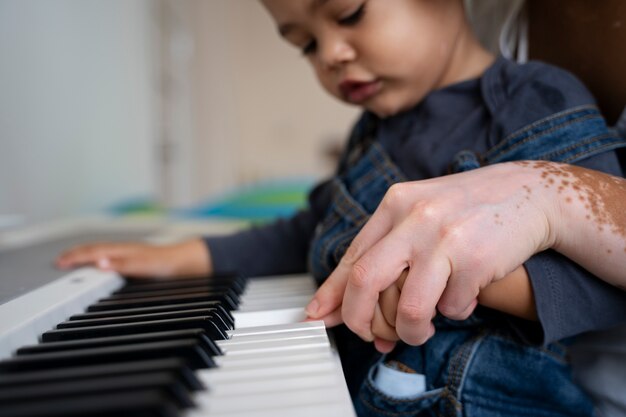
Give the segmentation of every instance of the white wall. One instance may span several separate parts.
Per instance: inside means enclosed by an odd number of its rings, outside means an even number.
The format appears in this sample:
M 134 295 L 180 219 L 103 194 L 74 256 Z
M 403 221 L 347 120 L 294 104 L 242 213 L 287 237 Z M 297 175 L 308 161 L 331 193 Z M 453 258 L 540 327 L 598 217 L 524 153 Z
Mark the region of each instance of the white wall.
M 20 214 L 30 221 L 46 220 L 100 209 L 129 197 L 152 194 L 156 191 L 155 160 L 155 80 L 153 40 L 154 34 L 153 3 L 149 0 L 0 0 L 0 215 Z

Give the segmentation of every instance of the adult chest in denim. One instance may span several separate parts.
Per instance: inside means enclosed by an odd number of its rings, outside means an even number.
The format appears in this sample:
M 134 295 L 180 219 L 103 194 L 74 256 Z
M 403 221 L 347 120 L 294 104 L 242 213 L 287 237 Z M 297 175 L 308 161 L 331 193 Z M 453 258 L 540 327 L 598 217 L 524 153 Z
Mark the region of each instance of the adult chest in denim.
M 323 281 L 334 269 L 354 238 L 378 206 L 389 187 L 395 183 L 405 181 L 405 177 L 389 157 L 380 144 L 373 142 L 366 149 L 361 156 L 342 173 L 333 180 L 331 202 L 321 223 L 317 226 L 311 246 L 309 260 L 311 272 L 319 283 Z

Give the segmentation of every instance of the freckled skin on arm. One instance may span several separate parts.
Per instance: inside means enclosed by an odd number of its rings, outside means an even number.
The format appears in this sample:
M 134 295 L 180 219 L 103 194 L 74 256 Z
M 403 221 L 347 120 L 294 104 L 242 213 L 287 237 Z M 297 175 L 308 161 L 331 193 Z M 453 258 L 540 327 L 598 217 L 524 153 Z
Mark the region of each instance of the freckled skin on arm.
M 551 209 L 547 210 L 550 214 L 550 222 L 555 238 L 552 248 L 571 258 L 599 277 L 615 285 L 625 288 L 626 276 L 623 272 L 626 265 L 626 179 L 571 165 L 558 164 L 545 161 L 523 161 L 513 163 L 519 166 L 537 171 L 541 179 L 539 192 L 549 193 L 554 200 Z
M 513 163 L 529 169 L 537 170 L 541 178 L 540 187 L 536 192 L 548 192 L 555 193 L 555 206 L 560 206 L 558 219 L 553 226 L 559 231 L 554 248 L 582 263 L 589 269 L 602 271 L 601 266 L 617 264 L 618 270 L 609 273 L 605 278 L 620 288 L 625 289 L 624 277 L 614 274 L 626 266 L 626 183 L 624 179 L 572 165 L 566 165 L 543 161 L 522 161 Z M 478 302 L 485 306 L 520 317 L 532 320 L 537 319 L 532 288 L 525 269 L 521 267 L 504 278 L 489 285 L 480 292 Z M 532 199 L 533 188 L 527 185 L 522 185 L 528 202 Z M 493 216 L 496 224 L 503 225 L 498 214 Z

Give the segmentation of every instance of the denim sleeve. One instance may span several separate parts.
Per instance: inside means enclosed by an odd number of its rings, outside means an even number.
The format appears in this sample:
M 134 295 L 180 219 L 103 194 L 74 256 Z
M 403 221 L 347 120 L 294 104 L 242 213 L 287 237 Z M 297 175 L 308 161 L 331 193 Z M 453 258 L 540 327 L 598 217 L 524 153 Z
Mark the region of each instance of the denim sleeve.
M 210 251 L 213 264 L 214 273 L 238 273 L 248 276 L 255 276 L 274 275 L 305 272 L 309 245 L 316 226 L 327 204 L 328 194 L 328 181 L 317 186 L 309 195 L 309 208 L 301 211 L 287 219 L 280 219 L 271 224 L 255 227 L 227 236 L 204 237 L 204 240 Z
M 546 344 L 588 331 L 606 329 L 626 322 L 626 293 L 602 281 L 567 258 L 553 251 L 545 251 L 532 257 L 525 264 L 534 292 L 536 306 L 541 330 L 525 334 L 529 340 L 542 344 Z M 620 176 L 621 172 L 615 152 L 607 152 L 581 161 L 578 165 Z

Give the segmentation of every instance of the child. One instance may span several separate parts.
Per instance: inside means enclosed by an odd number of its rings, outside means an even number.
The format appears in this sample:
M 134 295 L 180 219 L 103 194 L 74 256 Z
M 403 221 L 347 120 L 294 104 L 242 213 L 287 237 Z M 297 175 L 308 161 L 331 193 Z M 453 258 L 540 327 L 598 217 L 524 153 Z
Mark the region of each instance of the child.
M 588 92 L 569 74 L 538 62 L 520 66 L 489 54 L 478 44 L 465 19 L 462 0 L 263 0 L 283 38 L 301 50 L 313 68 L 323 88 L 336 97 L 366 110 L 354 129 L 335 177 L 312 190 L 309 208 L 286 220 L 226 237 L 208 238 L 160 248 L 143 245 L 95 245 L 74 249 L 59 258 L 61 268 L 90 262 L 131 275 L 195 275 L 236 270 L 250 276 L 311 271 L 318 280 L 325 280 L 338 263 L 350 243 L 381 200 L 387 189 L 396 182 L 429 178 L 505 160 L 522 159 L 549 159 L 571 162 L 615 174 L 620 173 L 615 155 L 610 150 L 623 145 L 619 139 L 609 133 Z M 346 361 L 349 380 L 362 386 L 354 402 L 360 415 L 538 415 L 593 414 L 590 400 L 572 383 L 563 345 L 554 341 L 591 329 L 600 328 L 624 318 L 616 313 L 623 301 L 586 272 L 555 253 L 543 253 L 526 262 L 521 280 L 511 277 L 521 289 L 531 281 L 539 320 L 538 325 L 490 310 L 479 310 L 467 320 L 456 322 L 437 316 L 435 334 L 424 346 L 399 345 L 361 380 L 360 376 L 368 361 L 358 362 L 360 348 L 350 352 L 351 363 Z M 571 308 L 561 298 L 582 293 L 591 298 L 604 300 L 583 313 Z M 515 294 L 497 292 L 492 295 L 504 301 L 515 299 Z

